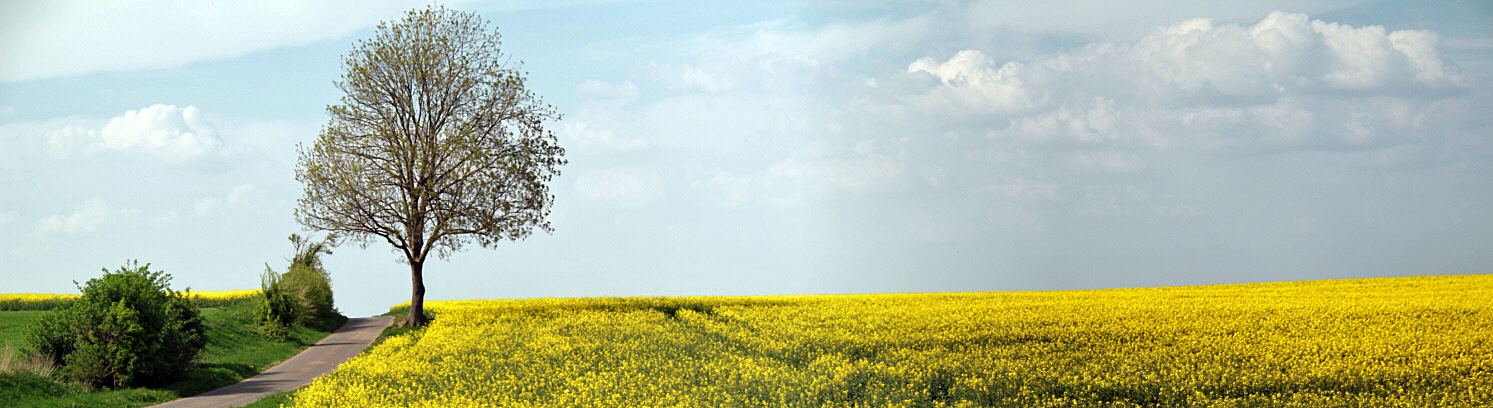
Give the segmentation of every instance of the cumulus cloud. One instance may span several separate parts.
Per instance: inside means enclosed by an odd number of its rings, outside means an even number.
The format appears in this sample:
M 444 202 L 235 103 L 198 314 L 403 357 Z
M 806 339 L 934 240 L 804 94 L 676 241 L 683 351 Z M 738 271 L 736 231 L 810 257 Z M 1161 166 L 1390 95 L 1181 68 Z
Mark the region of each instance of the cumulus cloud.
M 52 155 L 58 157 L 67 156 L 73 152 L 91 144 L 98 138 L 97 131 L 80 126 L 72 125 L 68 125 L 55 129 L 47 133 L 47 140 L 48 152 Z
M 157 104 L 141 109 L 128 111 L 112 119 L 99 130 L 70 125 L 50 131 L 47 136 L 49 152 L 56 156 L 64 156 L 76 151 L 89 152 L 104 149 L 119 151 L 150 153 L 172 161 L 182 161 L 201 157 L 221 147 L 222 143 L 215 126 L 207 120 L 201 110 L 192 105 L 182 108 L 173 105 Z
M 100 198 L 93 198 L 84 203 L 81 208 L 69 215 L 54 215 L 43 218 L 38 222 L 38 231 L 45 233 L 57 233 L 74 234 L 94 232 L 102 225 L 109 220 L 110 212 L 106 201 Z
M 1387 31 L 1381 26 L 1356 27 L 1310 19 L 1304 14 L 1272 13 L 1254 25 L 1216 24 L 1207 19 L 1193 19 L 1160 28 L 1136 42 L 1097 42 L 1038 60 L 998 64 L 979 50 L 964 50 L 945 60 L 925 57 L 908 64 L 907 73 L 933 75 L 943 85 L 907 99 L 926 110 L 946 114 L 1009 118 L 1009 125 L 995 134 L 1037 140 L 1063 140 L 1090 143 L 1131 143 L 1163 149 L 1176 139 L 1209 140 L 1239 134 L 1275 134 L 1275 142 L 1290 134 L 1334 138 L 1339 145 L 1374 139 L 1365 135 L 1386 128 L 1356 124 L 1391 124 L 1403 130 L 1426 124 L 1413 118 L 1434 115 L 1449 107 L 1435 104 L 1436 95 L 1451 95 L 1469 87 L 1469 80 L 1438 50 L 1438 34 L 1419 30 Z M 1366 102 L 1373 98 L 1393 98 L 1400 103 Z
M 1372 93 L 1390 93 L 1407 89 L 1436 90 L 1465 87 L 1466 79 L 1438 50 L 1439 35 L 1429 31 L 1401 30 L 1387 33 L 1381 26 L 1355 27 L 1309 19 L 1306 15 L 1275 12 L 1249 28 L 1235 24 L 1216 25 L 1207 19 L 1195 19 L 1160 28 L 1135 43 L 1097 42 L 1047 59 L 1024 63 L 1009 62 L 998 68 L 978 50 L 966 50 L 943 62 L 926 58 L 911 63 L 908 70 L 935 73 L 950 86 L 984 92 L 994 96 L 990 102 L 1001 103 L 1009 95 L 1047 90 L 1072 92 L 1081 89 L 1102 94 L 1138 95 L 1147 102 L 1162 104 L 1203 100 L 1218 103 L 1272 99 L 1282 94 L 1341 91 L 1366 91 Z M 958 77 L 972 79 L 949 83 Z
M 597 203 L 619 207 L 635 207 L 648 204 L 663 191 L 657 173 L 649 169 L 621 166 L 585 172 L 574 182 L 573 187 L 578 195 L 585 200 Z
M 194 209 L 197 216 L 202 217 L 209 216 L 218 209 L 224 207 L 242 207 L 248 205 L 255 192 L 255 188 L 253 184 L 242 184 L 232 189 L 224 197 L 205 197 L 195 200 L 194 205 Z
M 922 58 L 910 64 L 907 70 L 909 73 L 926 72 L 938 78 L 946 86 L 933 91 L 934 103 L 943 102 L 953 108 L 984 114 L 1005 114 L 1023 111 L 1045 101 L 1039 90 L 1027 86 L 1021 75 L 1025 69 L 1021 63 L 1011 62 L 995 67 L 992 59 L 977 50 L 965 50 L 942 62 L 930 57 Z
M 173 105 L 158 104 L 139 110 L 132 110 L 110 121 L 100 132 L 103 147 L 116 150 L 144 150 L 174 159 L 184 159 L 198 157 L 221 145 L 215 127 L 205 119 L 201 111 L 194 106 L 179 108 Z

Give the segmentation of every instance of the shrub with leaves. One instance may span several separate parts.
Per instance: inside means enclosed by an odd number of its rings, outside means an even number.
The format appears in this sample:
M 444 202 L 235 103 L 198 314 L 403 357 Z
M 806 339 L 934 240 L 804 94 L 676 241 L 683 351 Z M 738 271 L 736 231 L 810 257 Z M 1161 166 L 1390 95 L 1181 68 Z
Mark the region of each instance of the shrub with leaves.
M 112 387 L 161 385 L 183 375 L 206 343 L 206 329 L 195 306 L 180 293 L 169 289 L 170 276 L 160 271 L 150 271 L 148 266 L 132 261 L 112 273 L 105 269 L 103 276 L 89 280 L 80 289 L 83 295 L 68 308 L 45 315 L 32 325 L 28 338 L 40 353 L 60 365 L 63 376 L 93 387 Z
M 287 338 L 289 329 L 292 325 L 313 326 L 339 315 L 335 308 L 329 275 L 322 266 L 320 255 L 331 254 L 331 248 L 336 245 L 336 234 L 331 234 L 318 243 L 292 233 L 289 239 L 293 243 L 294 251 L 288 270 L 282 274 L 276 273 L 266 265 L 266 270 L 262 278 L 263 302 L 259 309 L 259 326 L 261 333 L 272 339 L 282 341 Z
M 266 270 L 261 277 L 262 301 L 257 309 L 258 329 L 264 336 L 276 341 L 286 341 L 289 337 L 289 328 L 299 320 L 299 311 L 295 302 L 282 287 L 280 275 L 266 265 Z
M 301 312 L 299 324 L 306 325 L 337 315 L 334 302 L 329 273 L 322 267 L 321 254 L 330 255 L 338 237 L 336 234 L 330 234 L 320 241 L 313 241 L 293 233 L 289 238 L 295 250 L 288 270 L 281 278 L 285 290 L 296 300 Z
M 300 265 L 296 265 L 280 277 L 280 288 L 296 303 L 298 319 L 294 322 L 301 325 L 311 325 L 318 321 L 332 316 L 337 313 L 333 305 L 333 296 L 330 284 L 324 276 L 308 267 Z

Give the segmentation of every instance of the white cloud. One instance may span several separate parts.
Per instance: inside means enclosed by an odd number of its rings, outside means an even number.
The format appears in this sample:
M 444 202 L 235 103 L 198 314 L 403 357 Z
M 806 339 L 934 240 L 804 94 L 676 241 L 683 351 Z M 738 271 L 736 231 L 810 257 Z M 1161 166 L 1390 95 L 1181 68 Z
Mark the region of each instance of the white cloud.
M 1201 0 L 1182 3 L 1166 0 L 1142 0 L 1121 2 L 1100 0 L 978 0 L 960 12 L 976 32 L 990 32 L 1014 29 L 1050 33 L 1072 33 L 1109 38 L 1137 38 L 1146 34 L 1157 26 L 1199 16 L 1208 16 L 1227 21 L 1245 21 L 1276 10 L 1287 9 L 1305 13 L 1318 13 L 1363 4 L 1357 0 L 1334 0 L 1305 2 L 1289 0 L 1266 0 L 1245 2 L 1222 0 Z
M 648 204 L 664 190 L 654 170 L 623 166 L 585 172 L 574 182 L 573 187 L 578 195 L 584 200 L 619 207 L 635 207 Z
M 97 131 L 80 126 L 72 125 L 69 125 L 47 132 L 48 152 L 55 157 L 63 157 L 69 155 L 74 151 L 96 141 L 97 137 Z
M 79 150 L 89 152 L 102 149 L 151 153 L 172 161 L 183 161 L 200 157 L 220 148 L 222 144 L 215 126 L 205 118 L 203 113 L 193 105 L 182 108 L 173 105 L 157 104 L 141 109 L 128 111 L 112 119 L 100 129 L 92 129 L 80 126 L 68 125 L 47 133 L 48 151 L 55 156 L 65 156 Z
M 1403 30 L 1388 32 L 1380 26 L 1356 27 L 1310 19 L 1305 15 L 1274 12 L 1250 27 L 1195 19 L 1163 27 L 1133 43 L 1112 42 L 1094 43 L 1042 59 L 999 64 L 978 50 L 964 50 L 945 60 L 925 57 L 908 64 L 907 73 L 937 76 L 942 85 L 925 93 L 907 96 L 908 101 L 938 115 L 1009 118 L 1009 126 L 993 134 L 1033 140 L 1097 143 L 1129 143 L 1163 149 L 1175 141 L 1188 140 L 1217 145 L 1218 139 L 1246 137 L 1258 140 L 1334 140 L 1337 145 L 1386 140 L 1372 135 L 1424 126 L 1424 119 L 1450 108 L 1425 97 L 1463 90 L 1471 83 L 1438 49 L 1438 34 L 1429 31 Z
M 1071 140 L 1090 143 L 1124 140 L 1140 136 L 1121 121 L 1115 101 L 1108 98 L 1096 96 L 1091 98 L 1077 98 L 1066 101 L 1055 109 L 1045 113 L 1011 119 L 1010 131 L 1024 139 L 1039 141 L 1062 140 Z M 1162 144 L 1163 140 L 1145 140 L 1149 143 Z
M 221 145 L 215 127 L 203 117 L 202 112 L 194 106 L 179 108 L 173 105 L 158 104 L 138 110 L 132 110 L 111 120 L 100 132 L 101 146 L 115 150 L 142 150 L 161 155 L 169 159 L 179 160 L 199 157 Z
M 307 2 L 282 0 L 248 3 L 213 3 L 178 1 L 132 2 L 43 1 L 19 0 L 5 2 L 0 8 L 0 82 L 16 82 L 110 71 L 167 68 L 205 59 L 234 57 L 257 51 L 336 38 L 381 21 L 400 17 L 400 12 L 427 4 L 419 1 L 327 1 Z
M 698 50 L 692 61 L 686 62 L 653 60 L 635 65 L 635 70 L 672 91 L 702 92 L 712 94 L 736 91 L 767 91 L 803 92 L 802 85 L 833 74 L 832 64 L 839 59 L 860 53 L 873 47 L 891 45 L 870 43 L 865 36 L 875 36 L 882 26 L 839 25 L 813 30 L 785 19 L 719 29 L 691 41 L 687 48 Z M 913 41 L 915 34 L 901 42 Z
M 727 91 L 738 87 L 744 79 L 734 75 L 743 73 L 721 67 L 686 64 L 665 63 L 652 61 L 645 65 L 641 65 L 640 69 L 650 74 L 653 79 L 665 85 L 668 90 L 681 90 L 700 91 L 712 93 Z M 713 64 L 717 61 L 708 61 Z
M 816 65 L 826 65 L 856 57 L 892 49 L 917 46 L 939 23 L 928 14 L 901 19 L 883 18 L 865 21 L 847 22 L 838 22 L 813 29 L 786 19 L 770 21 L 738 27 L 728 33 L 750 32 L 744 41 L 727 48 L 738 55 L 778 55 L 792 57 L 799 61 Z
M 569 143 L 573 143 L 573 147 L 582 151 L 596 150 L 629 151 L 647 148 L 649 143 L 645 140 L 623 138 L 616 136 L 612 131 L 595 129 L 585 122 L 564 122 L 557 134 L 559 138 Z
M 942 101 L 955 108 L 981 114 L 1004 114 L 1018 112 L 1031 108 L 1042 102 L 1042 96 L 1026 86 L 1020 75 L 1025 68 L 1022 64 L 1011 61 L 996 68 L 991 58 L 976 50 L 963 50 L 942 63 L 930 57 L 922 58 L 910 64 L 907 73 L 927 72 L 938 78 L 945 86 L 934 91 L 935 103 Z
M 73 234 L 94 232 L 109 219 L 110 213 L 107 203 L 102 198 L 93 198 L 84 203 L 80 209 L 67 216 L 55 215 L 43 218 L 38 222 L 38 231 L 45 233 L 60 233 Z
M 211 215 L 219 208 L 226 206 L 231 207 L 243 207 L 249 205 L 253 195 L 256 191 L 253 184 L 242 184 L 232 189 L 224 197 L 205 197 L 195 200 L 194 205 L 194 210 L 197 216 L 204 217 Z M 174 218 L 174 214 L 170 217 Z
M 1219 103 L 1235 100 L 1272 99 L 1286 93 L 1337 91 L 1393 92 L 1406 87 L 1431 90 L 1464 87 L 1467 81 L 1437 50 L 1438 36 L 1430 31 L 1403 30 L 1386 33 L 1382 26 L 1356 27 L 1308 19 L 1306 15 L 1275 12 L 1249 28 L 1234 24 L 1216 25 L 1206 19 L 1195 19 L 1160 28 L 1133 44 L 1115 42 L 1095 43 L 1042 60 L 1025 63 L 1009 62 L 999 66 L 978 50 L 965 50 L 942 62 L 927 57 L 909 64 L 908 72 L 926 71 L 937 75 L 947 86 L 968 94 L 985 94 L 987 103 L 1008 107 L 1015 96 L 1051 91 L 1063 98 L 1080 90 L 1117 98 L 1138 93 L 1145 102 L 1164 104 L 1202 100 Z

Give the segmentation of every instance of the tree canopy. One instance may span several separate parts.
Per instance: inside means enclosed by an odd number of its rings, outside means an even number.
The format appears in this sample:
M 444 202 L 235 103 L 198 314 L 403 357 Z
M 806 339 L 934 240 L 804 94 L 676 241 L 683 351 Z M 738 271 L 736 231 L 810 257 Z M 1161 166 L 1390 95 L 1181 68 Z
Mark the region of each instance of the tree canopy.
M 526 76 L 501 50 L 500 35 L 474 14 L 433 7 L 411 11 L 400 21 L 380 23 L 373 39 L 361 40 L 344 59 L 345 72 L 335 85 L 345 93 L 340 104 L 327 107 L 330 118 L 311 148 L 300 146 L 296 177 L 305 187 L 295 218 L 307 228 L 334 232 L 365 245 L 380 238 L 391 245 L 411 268 L 413 290 L 410 314 L 401 324 L 424 326 L 422 266 L 432 252 L 443 259 L 473 241 L 484 247 L 529 236 L 534 230 L 553 231 L 547 219 L 554 200 L 547 185 L 567 161 L 554 135 L 543 126 L 561 116 L 525 87 Z

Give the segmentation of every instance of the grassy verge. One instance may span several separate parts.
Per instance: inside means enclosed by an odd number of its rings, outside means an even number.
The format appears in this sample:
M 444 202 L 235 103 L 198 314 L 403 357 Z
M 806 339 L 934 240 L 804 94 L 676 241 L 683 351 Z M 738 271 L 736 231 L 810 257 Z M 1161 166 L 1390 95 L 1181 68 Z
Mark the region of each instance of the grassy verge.
M 255 328 L 254 311 L 257 302 L 247 300 L 218 307 L 201 309 L 204 321 L 208 328 L 209 342 L 199 356 L 199 364 L 182 379 L 167 385 L 164 389 L 134 388 L 92 391 L 71 383 L 33 374 L 0 374 L 0 407 L 141 407 L 198 394 L 235 383 L 252 376 L 294 355 L 328 335 L 346 321 L 345 317 L 319 324 L 317 328 L 295 327 L 288 342 L 273 342 L 261 336 Z M 28 312 L 0 312 L 0 339 L 23 339 L 26 325 L 42 313 Z M 11 340 L 18 347 L 22 347 L 21 341 Z
M 370 346 L 365 348 L 365 352 L 384 342 L 386 339 L 406 334 L 416 330 L 413 328 L 400 326 L 400 322 L 410 313 L 407 307 L 398 307 L 378 316 L 392 316 L 395 320 L 390 326 L 386 327 Z M 427 324 L 434 322 L 436 315 L 430 311 L 426 309 Z
M 31 321 L 35 319 L 44 313 L 43 311 L 0 311 L 0 347 L 9 344 L 17 348 L 28 348 L 29 346 L 25 339 L 27 328 Z
M 287 405 L 291 402 L 289 397 L 300 389 L 279 393 L 268 396 L 260 400 L 239 408 L 278 408 L 283 405 Z

